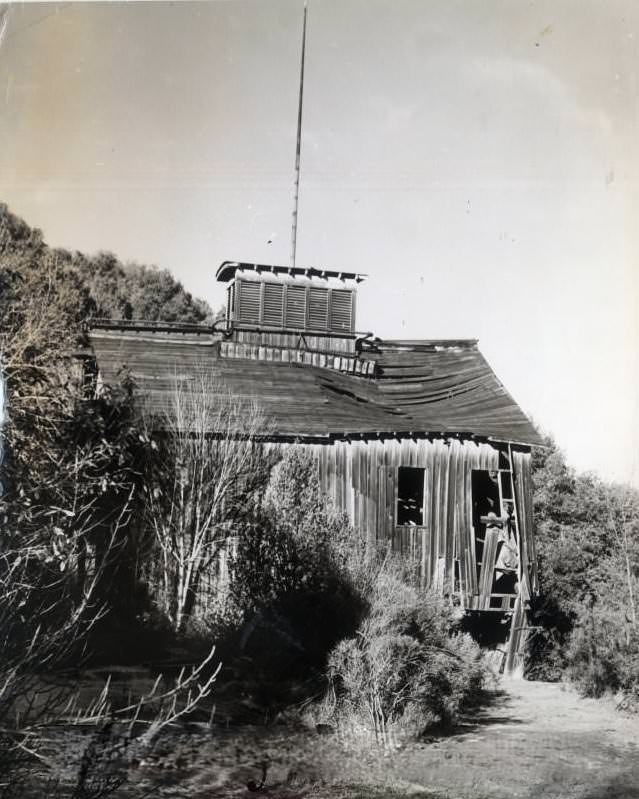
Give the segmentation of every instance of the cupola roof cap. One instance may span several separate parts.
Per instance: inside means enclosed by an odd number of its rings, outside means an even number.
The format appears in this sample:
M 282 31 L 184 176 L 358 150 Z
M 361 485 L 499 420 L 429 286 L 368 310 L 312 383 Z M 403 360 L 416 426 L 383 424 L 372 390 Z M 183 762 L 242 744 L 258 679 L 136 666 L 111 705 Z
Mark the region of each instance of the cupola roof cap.
M 226 261 L 221 264 L 216 273 L 216 280 L 223 282 L 228 282 L 234 278 L 237 271 L 253 271 L 259 273 L 263 272 L 284 277 L 289 276 L 301 276 L 319 278 L 329 278 L 359 283 L 365 280 L 368 275 L 349 271 L 331 270 L 313 267 L 293 267 L 257 264 L 231 261 Z

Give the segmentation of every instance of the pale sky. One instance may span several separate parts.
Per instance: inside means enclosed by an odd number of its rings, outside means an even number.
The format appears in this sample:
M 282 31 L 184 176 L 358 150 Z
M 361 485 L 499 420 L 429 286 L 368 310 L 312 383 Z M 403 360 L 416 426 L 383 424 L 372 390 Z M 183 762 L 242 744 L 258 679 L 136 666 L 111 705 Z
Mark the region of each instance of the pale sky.
M 297 264 L 368 272 L 358 302 L 358 328 L 389 338 L 479 338 L 482 352 L 525 411 L 558 439 L 573 466 L 639 484 L 639 4 L 634 0 L 462 0 L 310 0 L 301 173 Z M 49 244 L 92 252 L 109 249 L 120 257 L 169 268 L 190 290 L 218 307 L 224 299 L 213 273 L 223 259 L 288 264 L 289 254 L 302 12 L 302 0 L 229 0 L 225 2 L 13 4 L 0 25 L 0 199 L 30 224 L 41 228 Z

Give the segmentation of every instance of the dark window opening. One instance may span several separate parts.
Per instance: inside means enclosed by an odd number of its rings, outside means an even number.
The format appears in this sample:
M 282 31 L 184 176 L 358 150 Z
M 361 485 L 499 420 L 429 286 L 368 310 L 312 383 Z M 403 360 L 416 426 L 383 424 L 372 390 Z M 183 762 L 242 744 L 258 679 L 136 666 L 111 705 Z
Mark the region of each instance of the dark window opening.
M 494 513 L 498 518 L 501 514 L 499 491 L 499 472 L 491 470 L 472 470 L 471 484 L 473 513 L 472 514 L 472 522 L 475 533 L 475 541 L 476 561 L 479 569 L 482 562 L 486 528 L 486 523 L 481 521 L 481 517 L 487 517 L 489 513 Z
M 424 522 L 424 499 L 425 469 L 413 467 L 398 467 L 397 526 L 406 525 L 422 526 Z

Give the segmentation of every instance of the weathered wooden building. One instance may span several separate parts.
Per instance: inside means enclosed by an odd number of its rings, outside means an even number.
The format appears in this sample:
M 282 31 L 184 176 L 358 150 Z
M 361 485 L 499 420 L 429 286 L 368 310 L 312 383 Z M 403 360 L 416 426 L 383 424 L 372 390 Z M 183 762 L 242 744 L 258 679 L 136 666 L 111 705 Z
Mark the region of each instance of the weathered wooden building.
M 355 273 L 225 262 L 216 277 L 227 284 L 227 319 L 213 326 L 126 322 L 95 322 L 90 336 L 102 380 L 109 382 L 125 367 L 146 402 L 161 408 L 174 378 L 208 368 L 238 396 L 256 398 L 269 421 L 268 438 L 283 445 L 310 447 L 318 461 L 322 485 L 371 542 L 386 543 L 418 560 L 422 582 L 444 593 L 470 612 L 510 616 L 509 668 L 520 646 L 528 602 L 538 588 L 532 527 L 530 447 L 541 442 L 532 425 L 492 371 L 473 340 L 418 341 L 382 340 L 356 330 L 357 287 L 364 277 Z

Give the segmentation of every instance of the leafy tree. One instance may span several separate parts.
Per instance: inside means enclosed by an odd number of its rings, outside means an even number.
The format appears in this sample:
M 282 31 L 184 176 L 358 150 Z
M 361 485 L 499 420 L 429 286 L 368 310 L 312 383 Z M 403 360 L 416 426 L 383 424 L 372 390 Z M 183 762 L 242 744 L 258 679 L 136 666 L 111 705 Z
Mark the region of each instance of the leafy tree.
M 123 264 L 111 253 L 103 252 L 91 257 L 76 252 L 71 259 L 71 266 L 80 276 L 86 286 L 95 305 L 95 316 L 116 319 L 177 322 L 203 322 L 212 320 L 213 314 L 206 301 L 193 298 L 172 275 L 169 271 L 138 264 Z
M 533 638 L 529 675 L 556 679 L 565 676 L 575 681 L 586 694 L 598 695 L 606 690 L 636 691 L 639 629 L 637 625 L 637 586 L 639 575 L 639 492 L 629 487 L 606 483 L 593 474 L 578 474 L 568 466 L 564 456 L 551 437 L 546 437 L 546 449 L 533 452 L 534 510 L 542 596 L 535 609 L 537 623 L 542 627 Z

